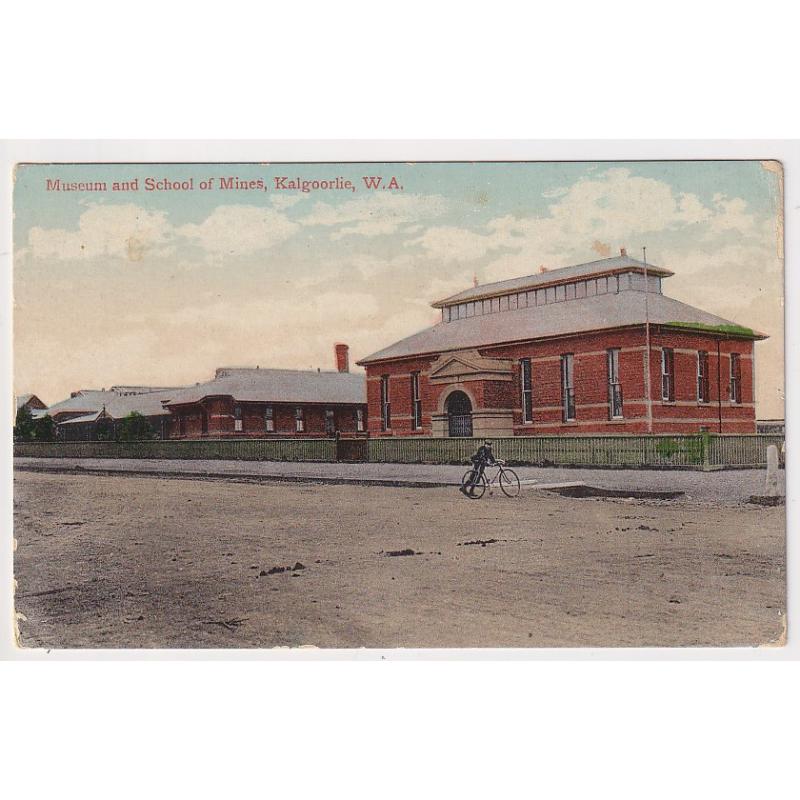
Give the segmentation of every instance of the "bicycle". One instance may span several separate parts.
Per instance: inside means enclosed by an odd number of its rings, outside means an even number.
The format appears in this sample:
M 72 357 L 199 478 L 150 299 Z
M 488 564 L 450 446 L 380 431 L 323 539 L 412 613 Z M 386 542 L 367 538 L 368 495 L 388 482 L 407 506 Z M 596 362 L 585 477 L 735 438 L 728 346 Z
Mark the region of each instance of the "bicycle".
M 474 485 L 470 491 L 468 487 L 473 470 L 468 470 L 464 475 L 461 482 L 461 486 L 465 490 L 464 495 L 471 499 L 480 499 L 488 489 L 492 495 L 492 487 L 498 484 L 503 494 L 510 498 L 518 497 L 520 490 L 520 481 L 515 471 L 505 467 L 505 460 L 496 460 L 494 464 L 487 467 L 496 466 L 498 471 L 489 481 L 485 471 Z

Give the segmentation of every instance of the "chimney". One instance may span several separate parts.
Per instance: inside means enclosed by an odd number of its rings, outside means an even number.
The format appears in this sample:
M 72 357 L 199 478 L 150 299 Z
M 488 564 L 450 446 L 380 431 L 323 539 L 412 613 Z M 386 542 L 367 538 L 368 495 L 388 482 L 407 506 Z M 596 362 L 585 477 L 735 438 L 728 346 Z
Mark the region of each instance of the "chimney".
M 626 257 L 627 255 L 627 251 L 625 247 L 621 247 L 620 250 L 620 254 L 622 257 Z
M 348 344 L 338 343 L 335 346 L 336 369 L 340 373 L 345 373 L 349 372 L 349 348 Z

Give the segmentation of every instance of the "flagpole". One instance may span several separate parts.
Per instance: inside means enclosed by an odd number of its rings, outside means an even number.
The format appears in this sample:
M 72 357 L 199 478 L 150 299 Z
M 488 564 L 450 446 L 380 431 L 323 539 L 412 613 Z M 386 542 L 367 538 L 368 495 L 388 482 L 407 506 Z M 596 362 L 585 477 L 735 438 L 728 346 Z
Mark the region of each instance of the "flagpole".
M 645 365 L 645 386 L 647 398 L 647 427 L 648 433 L 653 434 L 652 394 L 651 385 L 651 366 L 650 361 L 651 347 L 651 343 L 649 321 L 649 297 L 648 272 L 646 256 L 646 246 L 642 247 L 643 254 L 645 293 L 645 318 L 646 340 Z

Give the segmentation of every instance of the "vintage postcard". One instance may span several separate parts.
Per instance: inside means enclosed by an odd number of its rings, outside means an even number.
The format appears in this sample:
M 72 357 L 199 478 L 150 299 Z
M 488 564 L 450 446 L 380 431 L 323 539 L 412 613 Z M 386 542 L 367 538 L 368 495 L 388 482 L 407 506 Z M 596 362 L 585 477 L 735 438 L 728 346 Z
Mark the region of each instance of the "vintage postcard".
M 14 175 L 14 566 L 17 645 L 22 648 L 453 648 L 779 646 L 786 642 L 782 166 L 765 152 L 763 160 L 356 163 L 19 163 Z

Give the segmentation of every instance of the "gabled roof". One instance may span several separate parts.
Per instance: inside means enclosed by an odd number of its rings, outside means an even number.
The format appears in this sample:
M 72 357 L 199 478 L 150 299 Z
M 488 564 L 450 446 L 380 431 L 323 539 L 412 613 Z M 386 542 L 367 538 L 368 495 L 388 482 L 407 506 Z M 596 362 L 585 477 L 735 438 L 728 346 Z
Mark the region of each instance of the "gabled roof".
M 231 396 L 235 400 L 245 402 L 360 404 L 366 403 L 366 376 L 358 373 L 272 369 L 228 369 L 224 377 L 183 389 L 171 394 L 167 406 L 198 402 L 207 396 Z
M 36 402 L 31 408 L 31 410 L 38 409 L 44 409 L 46 406 L 37 395 L 30 393 L 16 396 L 16 409 L 17 411 L 22 407 L 34 401 Z
M 697 331 L 755 339 L 768 338 L 762 334 L 660 294 L 635 291 L 620 292 L 461 319 L 451 322 L 441 322 L 376 352 L 357 363 L 364 364 L 384 360 L 521 341 L 643 324 L 648 320 L 651 324 L 668 325 Z
M 473 287 L 433 303 L 433 307 L 438 308 L 455 303 L 490 297 L 530 288 L 538 288 L 568 280 L 630 269 L 641 271 L 646 267 L 650 274 L 665 277 L 675 274 L 670 270 L 643 262 L 625 255 L 618 256 L 547 271 L 540 273 Z

